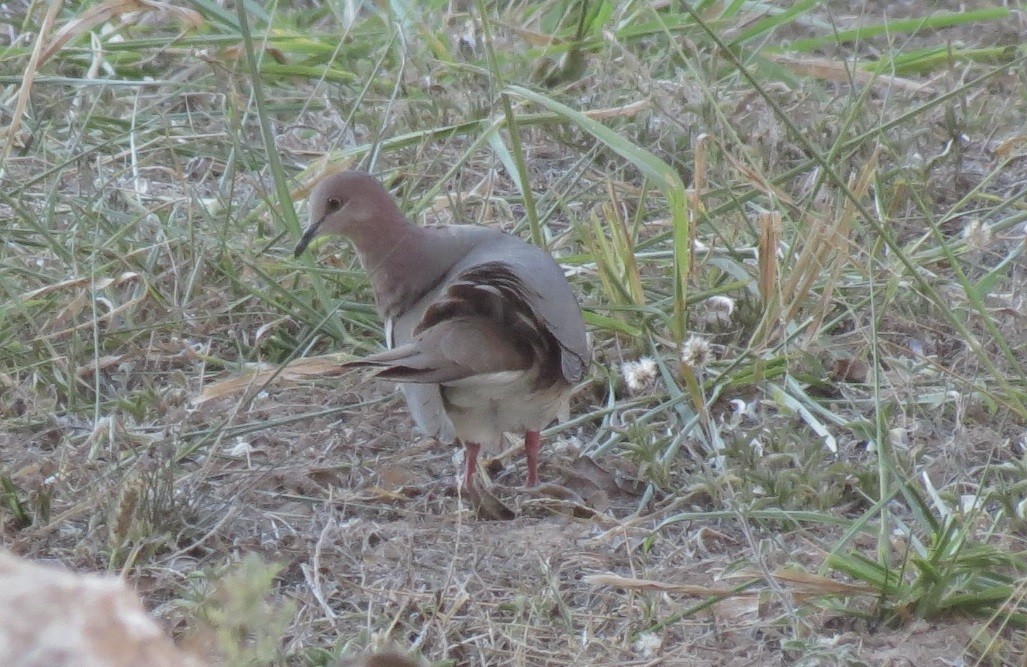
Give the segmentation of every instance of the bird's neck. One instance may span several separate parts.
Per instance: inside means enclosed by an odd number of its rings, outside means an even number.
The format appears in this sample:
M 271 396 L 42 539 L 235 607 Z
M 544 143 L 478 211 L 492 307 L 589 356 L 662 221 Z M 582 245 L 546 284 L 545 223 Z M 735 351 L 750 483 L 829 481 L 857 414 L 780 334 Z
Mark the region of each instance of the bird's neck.
M 385 319 L 399 316 L 435 285 L 448 268 L 449 264 L 444 252 L 440 253 L 434 237 L 429 230 L 413 224 L 404 218 L 384 225 L 380 225 L 357 238 L 351 238 L 365 270 L 369 275 L 379 312 Z

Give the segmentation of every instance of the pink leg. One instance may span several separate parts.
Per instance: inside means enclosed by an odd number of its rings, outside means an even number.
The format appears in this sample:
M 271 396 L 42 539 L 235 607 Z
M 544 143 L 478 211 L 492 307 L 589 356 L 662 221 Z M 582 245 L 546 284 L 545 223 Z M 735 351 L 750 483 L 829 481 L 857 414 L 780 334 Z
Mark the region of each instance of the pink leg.
M 477 459 L 480 449 L 480 443 L 464 443 L 465 453 L 465 467 L 463 485 L 464 489 L 468 490 L 473 488 L 473 483 L 477 465 Z
M 538 431 L 526 431 L 524 441 L 524 446 L 526 454 L 528 471 L 527 474 L 527 487 L 535 486 L 539 484 L 538 469 L 539 452 L 541 447 L 540 434 Z

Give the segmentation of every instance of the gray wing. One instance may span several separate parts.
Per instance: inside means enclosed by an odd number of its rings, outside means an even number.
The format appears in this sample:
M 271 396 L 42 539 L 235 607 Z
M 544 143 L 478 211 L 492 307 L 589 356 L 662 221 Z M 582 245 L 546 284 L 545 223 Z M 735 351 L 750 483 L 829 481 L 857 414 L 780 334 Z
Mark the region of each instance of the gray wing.
M 453 269 L 463 279 L 471 279 L 481 285 L 489 285 L 494 276 L 498 276 L 498 286 L 522 302 L 524 311 L 530 312 L 539 325 L 555 339 L 561 351 L 561 371 L 567 382 L 577 382 L 583 378 L 590 358 L 584 323 L 577 300 L 560 267 L 548 253 L 513 236 L 495 231 L 495 236 L 473 248 Z

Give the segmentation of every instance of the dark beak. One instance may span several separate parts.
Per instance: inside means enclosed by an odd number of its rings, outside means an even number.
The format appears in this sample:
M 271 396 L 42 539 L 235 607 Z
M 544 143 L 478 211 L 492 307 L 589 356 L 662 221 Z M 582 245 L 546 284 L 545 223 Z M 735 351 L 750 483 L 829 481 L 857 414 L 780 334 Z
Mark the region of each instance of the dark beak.
M 305 251 L 309 244 L 317 234 L 321 225 L 326 218 L 322 217 L 310 225 L 304 232 L 294 251 L 294 257 L 297 258 Z

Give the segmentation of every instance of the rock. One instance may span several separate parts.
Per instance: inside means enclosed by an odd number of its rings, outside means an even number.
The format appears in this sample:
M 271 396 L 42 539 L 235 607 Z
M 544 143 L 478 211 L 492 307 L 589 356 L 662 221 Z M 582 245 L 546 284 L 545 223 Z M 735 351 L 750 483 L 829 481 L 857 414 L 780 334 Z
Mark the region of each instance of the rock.
M 37 564 L 5 552 L 0 552 L 0 665 L 7 667 L 139 667 L 199 667 L 200 663 L 177 649 L 145 610 L 137 595 L 123 582 L 111 576 L 75 573 Z

